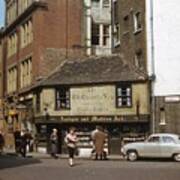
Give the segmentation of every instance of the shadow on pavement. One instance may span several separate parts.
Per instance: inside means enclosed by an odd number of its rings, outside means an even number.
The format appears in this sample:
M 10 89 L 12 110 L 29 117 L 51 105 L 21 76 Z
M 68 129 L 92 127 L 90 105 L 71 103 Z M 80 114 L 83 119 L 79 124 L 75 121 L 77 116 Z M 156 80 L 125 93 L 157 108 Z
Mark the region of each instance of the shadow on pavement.
M 172 160 L 174 159 L 170 158 L 141 158 L 137 161 L 142 162 L 148 162 L 146 163 L 151 162 L 167 162 L 165 163 L 170 162 L 168 163 L 176 162 Z
M 33 158 L 32 156 L 28 156 L 25 158 L 20 157 L 13 155 L 0 155 L 0 170 L 9 168 L 13 168 L 16 167 L 29 165 L 41 163 L 42 162 L 38 159 Z

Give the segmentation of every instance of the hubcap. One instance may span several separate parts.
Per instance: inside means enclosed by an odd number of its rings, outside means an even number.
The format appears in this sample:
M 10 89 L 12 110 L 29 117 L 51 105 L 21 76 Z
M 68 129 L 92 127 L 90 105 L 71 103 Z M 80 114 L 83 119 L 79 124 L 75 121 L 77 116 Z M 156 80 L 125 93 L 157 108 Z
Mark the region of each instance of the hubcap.
M 129 160 L 131 161 L 135 161 L 137 158 L 137 154 L 134 152 L 130 152 L 129 155 Z
M 174 158 L 176 161 L 180 161 L 180 154 L 178 154 L 174 156 Z

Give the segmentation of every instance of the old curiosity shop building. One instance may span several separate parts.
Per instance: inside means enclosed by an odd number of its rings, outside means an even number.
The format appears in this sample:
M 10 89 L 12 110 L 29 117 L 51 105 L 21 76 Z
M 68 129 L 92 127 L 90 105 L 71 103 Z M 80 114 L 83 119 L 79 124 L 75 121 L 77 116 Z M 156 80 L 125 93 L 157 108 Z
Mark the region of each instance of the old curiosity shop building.
M 97 124 L 102 125 L 109 134 L 109 138 L 108 145 L 110 153 L 120 153 L 121 141 L 123 137 L 144 137 L 149 132 L 149 88 L 147 84 L 147 76 L 142 72 L 137 70 L 131 66 L 129 66 L 123 58 L 118 55 L 112 55 L 114 56 L 100 57 L 91 57 L 83 59 L 69 60 L 64 63 L 51 75 L 34 88 L 34 109 L 36 110 L 34 116 L 38 134 L 45 138 L 49 135 L 51 129 L 55 127 L 59 129 L 60 137 L 62 139 L 60 145 L 60 151 L 64 151 L 65 147 L 63 142 L 64 136 L 69 127 L 74 126 L 77 128 L 77 132 L 80 139 L 79 146 L 82 148 L 90 148 L 90 134 Z
M 55 127 L 59 129 L 59 153 L 65 153 L 64 138 L 65 133 L 70 126 L 75 126 L 80 140 L 79 146 L 83 149 L 87 149 L 91 146 L 89 140 L 91 131 L 98 125 L 102 125 L 109 134 L 109 138 L 106 144 L 110 153 L 115 154 L 119 154 L 122 140 L 131 140 L 145 137 L 150 131 L 150 90 L 146 64 L 146 52 L 145 21 L 143 14 L 139 21 L 139 16 L 134 19 L 131 12 L 125 6 L 119 6 L 120 0 L 53 0 L 24 0 L 20 1 L 14 0 L 6 0 L 6 23 L 1 36 L 1 47 L 3 48 L 1 69 L 3 77 L 3 104 L 4 122 L 6 134 L 7 147 L 13 147 L 13 135 L 14 131 L 27 128 L 37 135 L 39 142 L 38 146 L 40 150 L 48 149 L 48 141 L 51 130 Z M 145 12 L 140 8 L 146 8 L 143 3 L 136 7 L 137 11 Z M 134 31 L 134 21 L 136 22 L 136 34 Z M 124 7 L 124 11 L 119 10 Z

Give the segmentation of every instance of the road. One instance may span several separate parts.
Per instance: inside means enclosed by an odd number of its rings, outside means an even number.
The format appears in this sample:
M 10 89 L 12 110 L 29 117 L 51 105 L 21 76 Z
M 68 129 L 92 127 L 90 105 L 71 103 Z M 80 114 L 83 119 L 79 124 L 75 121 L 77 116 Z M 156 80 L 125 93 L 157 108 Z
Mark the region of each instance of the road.
M 85 160 L 76 160 L 76 166 L 70 168 L 67 163 L 67 159 L 61 159 L 55 160 L 47 157 L 45 158 L 28 158 L 24 159 L 19 157 L 7 156 L 0 156 L 0 180 L 131 180 L 129 179 L 136 180 L 180 180 L 180 164 L 172 161 L 166 160 L 160 161 L 154 160 L 131 162 L 120 160 L 97 161 Z

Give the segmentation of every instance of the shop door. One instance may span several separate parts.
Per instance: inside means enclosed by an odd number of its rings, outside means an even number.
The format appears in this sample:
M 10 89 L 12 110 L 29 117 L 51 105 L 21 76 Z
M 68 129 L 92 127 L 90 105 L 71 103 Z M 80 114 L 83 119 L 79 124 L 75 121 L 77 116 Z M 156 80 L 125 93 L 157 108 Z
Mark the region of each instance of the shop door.
M 109 150 L 110 154 L 119 155 L 120 155 L 121 145 L 121 138 L 115 137 L 113 137 L 109 139 Z

